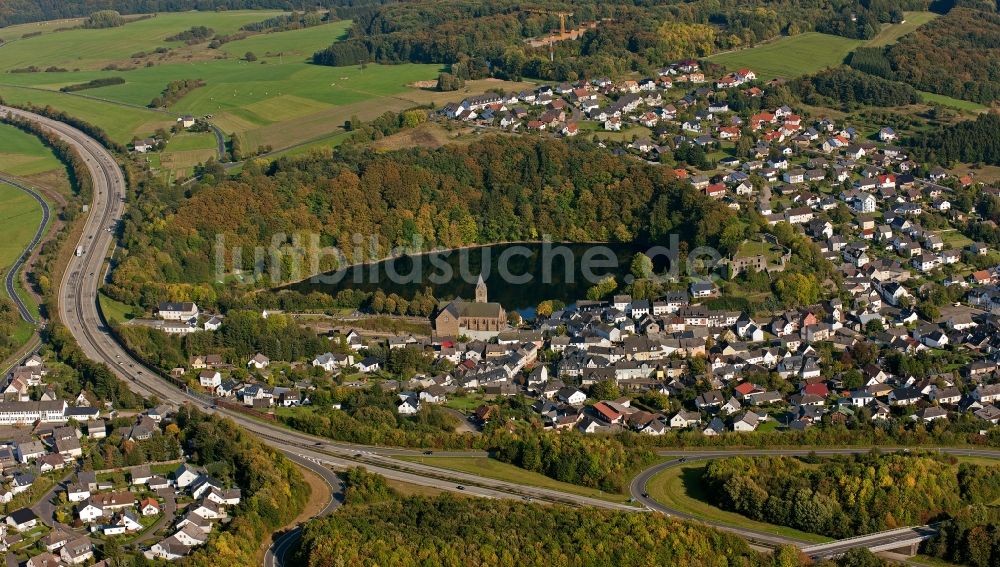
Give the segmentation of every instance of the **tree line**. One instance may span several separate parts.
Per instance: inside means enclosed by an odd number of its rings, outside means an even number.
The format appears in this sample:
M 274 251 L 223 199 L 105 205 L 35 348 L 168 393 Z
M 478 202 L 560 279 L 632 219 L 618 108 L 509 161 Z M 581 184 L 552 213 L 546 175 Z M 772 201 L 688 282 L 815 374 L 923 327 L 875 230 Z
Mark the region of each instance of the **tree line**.
M 184 79 L 170 81 L 160 94 L 152 99 L 148 106 L 151 108 L 165 108 L 177 102 L 187 94 L 196 89 L 205 86 L 206 83 L 201 79 Z
M 189 187 L 167 187 L 152 177 L 137 180 L 137 204 L 126 212 L 123 238 L 130 253 L 115 270 L 108 294 L 131 305 L 153 306 L 159 298 L 221 301 L 226 294 L 243 294 L 238 285 L 216 285 L 215 246 L 217 237 L 224 238 L 225 272 L 237 269 L 250 274 L 259 269 L 256 287 L 269 287 L 292 278 L 290 271 L 297 257 L 304 268 L 297 279 L 339 268 L 336 254 L 304 259 L 292 236 L 316 234 L 322 247 L 336 246 L 352 263 L 382 258 L 395 248 L 414 246 L 452 248 L 471 244 L 539 239 L 544 235 L 567 241 L 663 242 L 673 233 L 690 246 L 719 245 L 722 232 L 739 221 L 730 209 L 701 195 L 685 182 L 675 179 L 670 171 L 611 154 L 591 142 L 490 136 L 467 146 L 436 149 L 414 148 L 380 154 L 360 144 L 341 145 L 332 155 L 319 152 L 300 157 L 278 159 L 266 166 L 251 161 L 234 180 L 210 174 Z M 255 247 L 281 255 L 281 273 L 273 273 L 274 262 L 255 259 Z M 355 252 L 354 234 L 375 236 L 377 244 Z M 238 266 L 233 264 L 235 249 L 242 248 Z
M 802 77 L 791 82 L 790 89 L 807 104 L 822 106 L 840 106 L 848 110 L 860 105 L 881 106 L 900 106 L 919 103 L 921 98 L 918 92 L 910 85 L 867 74 L 850 67 L 844 66 L 821 71 L 813 75 Z
M 989 105 L 1000 97 L 1000 18 L 995 5 L 986 9 L 959 7 L 903 36 L 897 43 L 884 47 L 859 48 L 850 56 L 849 64 L 856 69 L 887 79 L 905 82 L 919 89 Z
M 59 89 L 62 92 L 74 92 L 107 86 L 124 84 L 125 82 L 124 78 L 120 77 L 107 77 L 95 79 L 82 83 L 73 84 L 64 86 Z
M 943 459 L 924 456 L 870 453 L 843 457 L 801 458 L 779 456 L 726 458 L 711 461 L 706 467 L 702 480 L 712 501 L 721 507 L 738 512 L 753 519 L 789 526 L 805 531 L 841 538 L 887 530 L 910 525 L 923 525 L 946 517 L 970 504 L 988 503 L 1000 496 L 1000 471 L 997 467 L 969 464 L 956 465 Z
M 448 566 L 487 565 L 514 567 L 521 565 L 557 565 L 573 567 L 604 565 L 670 565 L 680 567 L 795 567 L 810 564 L 795 547 L 785 546 L 768 555 L 755 552 L 742 537 L 658 514 L 640 514 L 585 507 L 541 506 L 510 500 L 458 498 L 448 494 L 433 497 L 401 495 L 381 477 L 357 468 L 344 472 L 345 505 L 332 515 L 309 522 L 303 530 L 302 543 L 294 558 L 296 563 L 313 567 L 338 564 L 372 566 L 393 564 L 401 566 L 434 565 Z M 865 550 L 850 552 L 838 560 L 818 563 L 819 567 L 882 567 L 885 563 Z

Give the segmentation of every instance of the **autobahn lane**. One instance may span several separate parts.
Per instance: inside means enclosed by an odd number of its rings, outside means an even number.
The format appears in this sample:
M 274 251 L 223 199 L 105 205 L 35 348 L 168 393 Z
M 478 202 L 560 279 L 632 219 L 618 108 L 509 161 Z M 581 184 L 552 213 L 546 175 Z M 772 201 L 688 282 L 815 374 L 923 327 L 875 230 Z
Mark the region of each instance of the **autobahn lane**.
M 687 518 L 698 519 L 661 505 L 644 496 L 649 480 L 662 470 L 681 463 L 679 458 L 642 472 L 630 485 L 632 496 L 646 508 L 641 508 L 537 487 L 520 485 L 391 458 L 395 456 L 422 454 L 415 450 L 363 446 L 331 441 L 254 419 L 242 414 L 213 407 L 211 398 L 174 387 L 159 376 L 156 370 L 146 367 L 115 340 L 99 312 L 97 294 L 108 252 L 114 240 L 113 232 L 107 229 L 120 220 L 125 207 L 126 187 L 124 178 L 112 155 L 97 142 L 75 129 L 59 122 L 20 110 L 0 106 L 0 112 L 10 112 L 42 124 L 77 149 L 94 179 L 93 203 L 78 244 L 83 248 L 83 255 L 73 258 L 64 273 L 59 290 L 59 316 L 89 358 L 106 364 L 136 392 L 178 405 L 193 404 L 209 412 L 224 414 L 301 465 L 306 466 L 332 484 L 331 470 L 361 465 L 388 478 L 455 492 L 493 498 L 537 499 L 574 505 L 584 505 L 630 511 L 655 510 Z M 738 448 L 729 450 L 661 451 L 665 455 L 682 455 L 687 459 L 706 459 L 737 454 L 838 454 L 868 451 L 868 447 L 810 450 L 747 450 Z M 708 521 L 715 527 L 727 529 L 754 541 L 772 545 L 790 543 L 802 546 L 803 542 Z M 998 451 L 948 449 L 946 453 L 998 457 Z M 483 452 L 449 452 L 444 454 L 483 456 Z M 331 511 L 337 504 L 331 501 L 324 510 Z M 279 545 L 291 546 L 282 539 Z
M 97 301 L 99 287 L 108 252 L 114 242 L 113 230 L 107 230 L 121 219 L 125 207 L 126 187 L 124 176 L 111 154 L 96 141 L 66 124 L 18 109 L 0 106 L 0 112 L 8 112 L 39 123 L 73 146 L 80 154 L 93 180 L 94 189 L 93 200 L 78 244 L 83 250 L 82 256 L 73 258 L 65 271 L 59 287 L 59 316 L 86 355 L 93 360 L 105 363 L 135 392 L 177 405 L 192 403 L 205 411 L 223 414 L 295 460 L 328 479 L 330 467 L 341 468 L 361 464 L 371 471 L 396 480 L 457 492 L 495 498 L 529 499 L 535 498 L 575 505 L 589 505 L 623 508 L 627 506 L 547 489 L 529 487 L 392 459 L 393 455 L 417 455 L 422 453 L 414 450 L 359 446 L 337 442 L 293 431 L 276 424 L 261 422 L 239 413 L 214 408 L 210 398 L 174 387 L 133 356 L 114 338 L 100 314 Z M 482 451 L 456 454 L 485 455 Z
M 42 238 L 50 219 L 50 210 L 46 201 L 32 188 L 12 180 L 0 177 L 0 181 L 24 191 L 38 202 L 42 210 L 42 218 L 34 237 L 6 274 L 5 281 L 5 287 L 9 296 L 15 303 L 23 320 L 34 325 L 38 324 L 21 298 L 16 292 L 15 281 L 18 273 Z

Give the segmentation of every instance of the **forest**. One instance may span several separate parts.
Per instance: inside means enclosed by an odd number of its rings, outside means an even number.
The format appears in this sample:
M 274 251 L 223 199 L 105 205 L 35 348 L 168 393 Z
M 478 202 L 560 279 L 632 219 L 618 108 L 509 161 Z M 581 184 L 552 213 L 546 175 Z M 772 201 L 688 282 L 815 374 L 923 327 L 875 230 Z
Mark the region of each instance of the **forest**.
M 837 538 L 844 538 L 906 526 L 921 525 L 943 519 L 969 505 L 990 503 L 1000 496 L 1000 467 L 950 462 L 941 457 L 870 453 L 839 457 L 807 458 L 783 457 L 735 457 L 710 461 L 703 476 L 706 491 L 719 507 L 735 511 L 751 518 Z
M 864 105 L 884 107 L 902 106 L 919 103 L 921 99 L 918 92 L 910 85 L 873 76 L 846 66 L 822 71 L 813 75 L 802 77 L 791 82 L 789 86 L 793 93 L 809 105 L 841 107 L 845 110 Z
M 643 514 L 558 506 L 539 506 L 515 501 L 461 498 L 450 495 L 402 497 L 380 477 L 355 468 L 344 473 L 346 505 L 328 517 L 307 523 L 295 563 L 315 567 L 340 564 L 364 566 L 392 565 L 401 567 L 423 565 L 458 566 L 479 565 L 510 567 L 525 565 L 557 565 L 571 567 L 614 565 L 667 565 L 681 567 L 794 567 L 805 564 L 794 547 L 781 547 L 771 556 L 752 551 L 745 540 L 731 534 L 657 514 Z M 862 551 L 865 562 L 858 562 L 858 552 L 848 554 L 839 563 L 827 562 L 820 566 L 883 565 L 881 561 Z
M 966 121 L 936 129 L 932 132 L 922 133 L 906 140 L 907 145 L 913 148 L 915 159 L 948 166 L 957 161 L 967 163 L 981 163 L 1000 166 L 1000 136 L 996 136 L 1000 128 L 1000 115 L 994 112 L 981 113 L 975 120 Z
M 127 209 L 123 236 L 129 253 L 115 271 L 108 293 L 117 299 L 147 309 L 164 300 L 192 300 L 211 305 L 220 299 L 214 285 L 217 241 L 222 240 L 227 273 L 235 267 L 252 274 L 256 268 L 262 273 L 258 287 L 300 279 L 338 267 L 334 246 L 352 262 L 382 257 L 396 247 L 455 247 L 469 244 L 519 240 L 538 240 L 546 235 L 557 241 L 659 242 L 674 232 L 689 246 L 712 245 L 727 251 L 740 241 L 723 239 L 728 227 L 739 224 L 732 210 L 705 197 L 664 169 L 612 154 L 589 142 L 490 136 L 465 147 L 416 148 L 380 154 L 360 145 L 343 145 L 333 154 L 315 153 L 303 157 L 281 158 L 266 167 L 251 161 L 236 179 L 219 179 L 210 174 L 188 187 L 165 187 L 153 178 L 140 181 L 136 190 L 138 206 Z M 277 272 L 272 261 L 255 262 L 255 248 L 281 258 Z M 354 234 L 377 240 L 374 246 L 357 246 Z M 303 254 L 311 237 L 317 238 L 318 254 Z
M 902 21 L 904 10 L 927 9 L 929 1 L 909 0 L 904 2 L 839 0 L 824 2 L 812 0 L 689 2 L 642 4 L 623 1 L 609 2 L 576 2 L 567 21 L 567 29 L 598 20 L 597 26 L 584 32 L 579 39 L 554 44 L 555 60 L 551 62 L 547 47 L 530 48 L 524 40 L 542 36 L 560 27 L 557 16 L 543 8 L 525 11 L 517 2 L 486 2 L 482 0 L 464 0 L 435 4 L 433 10 L 427 9 L 428 2 L 392 3 L 376 9 L 351 11 L 354 22 L 347 40 L 335 43 L 313 55 L 313 63 L 338 66 L 368 62 L 391 63 L 410 62 L 451 64 L 451 73 L 461 80 L 492 76 L 511 79 L 530 77 L 548 80 L 573 80 L 584 77 L 615 76 L 634 71 L 649 72 L 669 61 L 687 57 L 702 57 L 719 50 L 750 46 L 767 39 L 809 31 L 819 31 L 852 38 L 868 39 L 877 35 L 882 23 Z
M 939 526 L 939 535 L 924 544 L 923 553 L 951 562 L 976 567 L 993 567 L 1000 564 L 1000 510 L 995 506 L 974 505 L 960 511 Z
M 958 7 L 901 38 L 899 42 L 883 48 L 859 48 L 852 54 L 849 64 L 856 69 L 887 79 L 905 82 L 918 89 L 981 103 L 988 105 L 1000 97 L 1000 16 L 994 6 L 988 10 Z

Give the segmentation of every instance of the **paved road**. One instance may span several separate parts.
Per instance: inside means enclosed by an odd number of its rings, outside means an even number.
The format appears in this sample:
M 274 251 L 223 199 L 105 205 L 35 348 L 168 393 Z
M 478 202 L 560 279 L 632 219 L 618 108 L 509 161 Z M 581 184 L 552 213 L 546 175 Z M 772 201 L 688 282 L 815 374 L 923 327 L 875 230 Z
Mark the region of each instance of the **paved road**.
M 114 235 L 106 229 L 121 218 L 125 205 L 125 182 L 122 173 L 110 153 L 97 142 L 69 125 L 17 109 L 0 106 L 0 112 L 9 112 L 36 121 L 72 145 L 82 156 L 94 183 L 93 201 L 78 244 L 84 249 L 83 255 L 72 259 L 59 286 L 59 316 L 89 358 L 106 364 L 136 392 L 175 404 L 194 404 L 209 412 L 223 413 L 287 455 L 305 458 L 310 469 L 324 477 L 329 466 L 340 468 L 362 464 L 371 471 L 399 480 L 448 490 L 498 498 L 535 498 L 570 504 L 629 509 L 633 507 L 541 488 L 523 486 L 391 459 L 391 455 L 419 455 L 419 451 L 403 449 L 364 447 L 340 443 L 290 430 L 279 425 L 255 420 L 241 414 L 213 408 L 211 399 L 203 395 L 178 389 L 165 381 L 152 369 L 130 355 L 112 336 L 98 309 L 97 293 L 105 266 L 107 253 L 114 241 Z M 442 454 L 485 455 L 482 451 Z
M 670 468 L 679 466 L 687 462 L 735 456 L 749 456 L 780 455 L 784 456 L 829 455 L 841 455 L 871 452 L 872 447 L 851 447 L 853 448 L 805 449 L 756 449 L 660 450 L 658 455 L 676 458 L 649 467 L 634 478 L 630 485 L 630 494 L 635 500 L 651 510 L 682 518 L 706 523 L 718 529 L 735 533 L 751 541 L 769 546 L 786 545 L 795 545 L 807 551 L 814 546 L 800 539 L 749 529 L 715 521 L 708 521 L 700 517 L 670 507 L 648 497 L 648 484 L 653 477 Z M 819 547 L 816 551 L 817 557 L 829 557 L 843 552 L 862 543 L 867 547 L 878 547 L 897 542 L 912 539 L 915 533 L 925 535 L 936 530 L 928 526 L 919 526 L 889 532 L 833 542 L 838 545 L 829 548 Z M 941 448 L 927 448 L 926 450 L 939 451 L 949 455 L 1000 458 L 1000 451 L 987 449 Z M 881 447 L 879 451 L 890 452 L 910 450 L 903 447 Z
M 330 467 L 338 469 L 361 464 L 371 471 L 393 479 L 446 490 L 494 498 L 536 498 L 554 502 L 635 511 L 637 507 L 536 487 L 530 487 L 393 459 L 393 455 L 415 455 L 421 452 L 404 449 L 360 446 L 335 442 L 283 428 L 279 425 L 255 420 L 238 413 L 214 409 L 208 397 L 174 388 L 132 356 L 113 338 L 103 322 L 97 306 L 97 291 L 107 252 L 114 238 L 105 228 L 122 217 L 125 198 L 125 183 L 121 172 L 110 154 L 94 140 L 67 125 L 33 114 L 0 106 L 0 111 L 10 111 L 43 124 L 76 148 L 84 158 L 94 180 L 95 193 L 90 215 L 87 219 L 80 242 L 86 251 L 82 257 L 74 259 L 60 284 L 59 293 L 60 301 L 59 314 L 88 357 L 106 364 L 134 390 L 147 396 L 154 395 L 170 403 L 199 405 L 209 412 L 223 413 L 290 457 L 326 478 Z M 670 513 L 676 512 L 642 496 L 646 484 L 656 471 L 647 470 L 632 484 L 632 491 L 647 508 Z M 739 449 L 677 452 L 691 458 L 708 458 L 752 451 Z M 273 561 L 280 561 L 293 535 L 278 540 L 278 549 L 272 550 Z M 947 450 L 950 453 L 997 456 L 998 452 L 971 450 Z M 837 450 L 820 450 L 817 454 L 866 451 L 863 447 Z M 794 454 L 809 451 L 762 451 L 760 454 Z M 736 532 L 755 540 L 763 535 L 737 529 Z M 449 452 L 437 454 L 484 455 L 480 452 Z M 762 534 L 773 541 L 774 536 Z M 718 526 L 732 530 L 732 526 Z
M 5 286 L 8 294 L 15 303 L 22 317 L 25 321 L 34 325 L 38 323 L 16 292 L 15 287 L 15 282 L 20 269 L 31 255 L 33 251 L 43 236 L 50 218 L 50 209 L 45 200 L 35 191 L 30 187 L 9 179 L 0 177 L 0 181 L 24 191 L 36 200 L 42 208 L 43 215 L 39 226 L 33 238 L 24 251 L 15 262 L 6 275 Z
M 282 567 L 288 563 L 288 553 L 296 547 L 302 535 L 302 526 L 299 525 L 280 535 L 276 536 L 265 554 L 264 563 L 265 567 Z M 324 472 L 321 476 L 332 489 L 332 497 L 328 504 L 319 512 L 318 517 L 326 516 L 336 510 L 343 501 L 343 483 L 332 470 L 324 466 Z M 297 455 L 290 455 L 291 460 L 303 466 L 308 466 L 310 460 Z
M 68 469 L 65 474 L 58 481 L 54 483 L 50 490 L 46 493 L 30 508 L 37 516 L 51 527 L 58 527 L 69 533 L 78 533 L 69 526 L 58 522 L 55 515 L 58 499 L 58 492 L 66 488 L 67 480 L 76 472 L 72 469 Z

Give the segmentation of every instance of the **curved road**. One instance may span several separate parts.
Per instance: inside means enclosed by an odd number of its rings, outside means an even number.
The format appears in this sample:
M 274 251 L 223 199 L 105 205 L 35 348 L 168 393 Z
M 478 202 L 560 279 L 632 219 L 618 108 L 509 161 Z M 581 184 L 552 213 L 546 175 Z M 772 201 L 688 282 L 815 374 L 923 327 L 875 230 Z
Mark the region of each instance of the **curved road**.
M 15 303 L 23 320 L 34 325 L 38 323 L 15 290 L 15 280 L 20 269 L 27 260 L 43 236 L 50 218 L 50 209 L 45 200 L 33 189 L 15 181 L 0 177 L 0 182 L 13 186 L 27 193 L 37 201 L 41 207 L 43 215 L 39 226 L 32 240 L 10 269 L 5 278 L 5 287 L 9 296 Z
M 157 372 L 131 356 L 112 336 L 98 309 L 97 294 L 106 267 L 108 251 L 114 242 L 114 235 L 106 229 L 121 219 L 125 206 L 126 186 L 123 174 L 110 153 L 96 141 L 66 124 L 19 109 L 0 106 L 0 112 L 8 112 L 36 122 L 60 137 L 79 152 L 93 180 L 94 190 L 92 206 L 77 244 L 83 248 L 82 256 L 72 258 L 59 285 L 59 316 L 88 358 L 106 364 L 136 392 L 175 404 L 191 404 L 200 406 L 206 411 L 224 414 L 300 464 L 306 466 L 332 483 L 331 469 L 362 465 L 371 471 L 393 479 L 440 489 L 493 498 L 532 498 L 577 505 L 588 505 L 635 511 L 635 507 L 543 488 L 525 486 L 393 459 L 391 455 L 420 455 L 419 451 L 403 449 L 365 447 L 339 443 L 287 429 L 279 425 L 256 420 L 239 413 L 216 409 L 209 397 L 176 388 L 160 378 Z M 462 455 L 485 455 L 473 452 Z
M 792 545 L 807 549 L 815 545 L 802 540 L 708 520 L 665 505 L 648 496 L 648 485 L 652 478 L 664 471 L 691 461 L 695 461 L 737 456 L 799 456 L 816 455 L 825 456 L 869 453 L 873 447 L 854 447 L 850 448 L 808 449 L 748 449 L 673 451 L 669 450 L 658 451 L 660 455 L 675 458 L 652 466 L 639 473 L 632 481 L 629 488 L 632 498 L 651 510 L 677 517 L 709 524 L 718 529 L 734 533 L 754 542 L 769 546 Z M 844 541 L 838 548 L 835 541 L 822 546 L 824 554 L 842 552 L 858 544 L 857 539 L 863 539 L 866 546 L 882 545 L 911 538 L 913 532 L 924 533 L 930 528 L 926 526 L 916 526 Z M 986 457 L 1000 459 L 1000 450 L 965 448 L 923 448 L 919 450 L 935 451 L 954 456 Z M 904 447 L 881 447 L 877 450 L 886 453 L 910 450 Z
M 238 413 L 216 409 L 209 397 L 176 388 L 160 378 L 156 372 L 135 359 L 112 337 L 98 311 L 97 292 L 113 235 L 105 229 L 122 216 L 125 200 L 125 183 L 121 171 L 110 154 L 98 143 L 72 127 L 28 112 L 0 106 L 0 112 L 11 112 L 40 123 L 64 139 L 80 152 L 94 180 L 94 200 L 79 243 L 85 249 L 82 256 L 71 261 L 59 286 L 59 315 L 88 358 L 105 363 L 136 392 L 176 404 L 201 405 L 205 411 L 224 414 L 301 465 L 308 467 L 330 483 L 336 495 L 339 483 L 330 469 L 362 465 L 371 471 L 396 480 L 491 498 L 536 498 L 552 502 L 633 511 L 641 510 L 634 506 L 581 496 L 544 488 L 525 486 L 391 458 L 402 455 L 420 455 L 419 451 L 394 448 L 360 446 L 336 442 L 287 429 L 277 424 L 255 420 Z M 658 471 L 681 463 L 676 459 L 642 472 L 630 486 L 633 496 L 648 509 L 686 517 L 643 496 L 646 484 Z M 761 451 L 736 449 L 661 453 L 703 459 L 734 454 L 808 454 L 808 450 L 785 450 Z M 294 530 L 277 539 L 269 554 L 272 566 L 280 565 L 285 552 L 295 541 Z M 719 525 L 755 541 L 778 543 L 776 536 Z M 946 449 L 951 454 L 1000 456 L 998 451 Z M 817 450 L 816 454 L 850 453 L 868 451 L 868 447 L 843 449 Z M 328 514 L 339 504 L 334 498 L 323 511 Z M 436 454 L 485 455 L 481 451 Z M 785 540 L 779 543 L 802 543 Z

